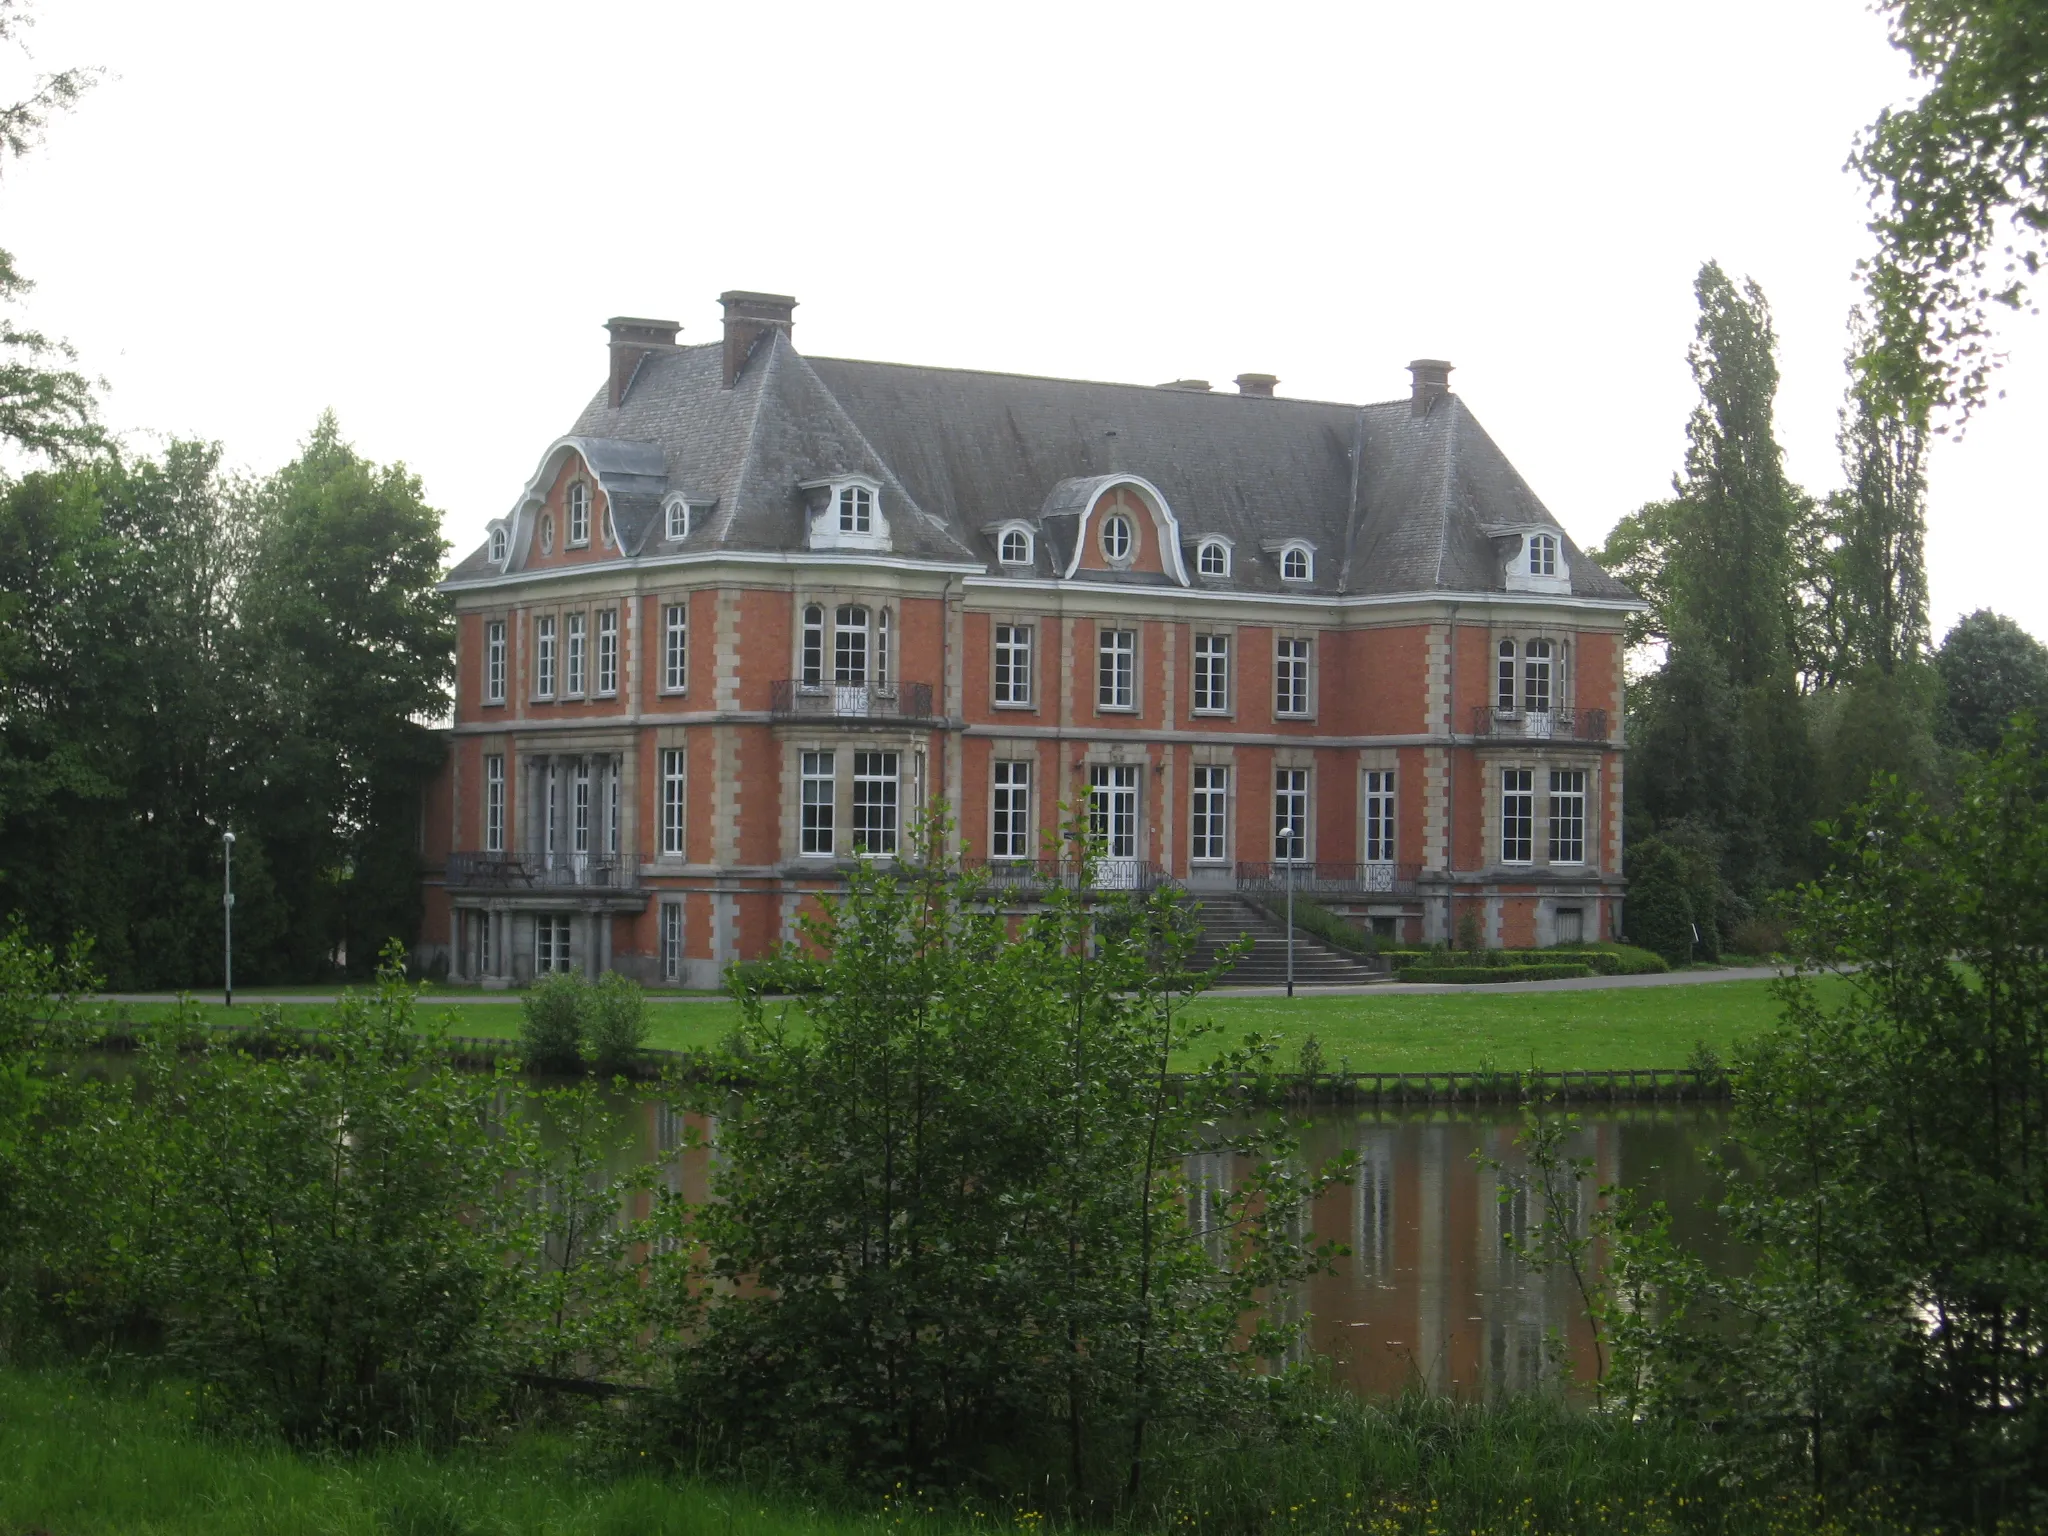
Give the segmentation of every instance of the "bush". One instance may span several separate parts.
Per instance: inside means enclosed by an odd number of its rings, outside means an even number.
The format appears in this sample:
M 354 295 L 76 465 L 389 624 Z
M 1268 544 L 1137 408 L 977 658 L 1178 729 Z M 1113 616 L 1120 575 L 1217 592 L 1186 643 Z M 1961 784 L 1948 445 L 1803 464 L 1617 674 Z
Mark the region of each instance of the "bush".
M 1711 907 L 1702 912 L 1695 900 L 1697 879 L 1688 851 L 1654 837 L 1640 841 L 1629 848 L 1627 869 L 1630 885 L 1626 908 L 1629 941 L 1653 951 L 1671 965 L 1684 965 L 1703 955 L 1707 935 L 1714 931 L 1715 913 Z
M 1781 925 L 1767 918 L 1749 917 L 1736 924 L 1730 934 L 1728 948 L 1734 953 L 1747 956 L 1770 956 L 1784 952 L 1787 938 Z
M 1369 956 L 1376 954 L 1379 949 L 1373 935 L 1318 902 L 1297 894 L 1293 902 L 1294 926 L 1301 931 L 1336 948 L 1352 953 Z M 1256 897 L 1260 906 L 1277 920 L 1286 923 L 1287 901 L 1283 895 Z
M 1585 978 L 1593 974 L 1592 967 L 1582 963 L 1552 963 L 1525 965 L 1410 966 L 1399 974 L 1400 981 L 1418 984 L 1480 984 Z
M 584 1040 L 591 1063 L 601 1072 L 616 1072 L 630 1068 L 640 1060 L 648 1028 L 644 993 L 639 985 L 617 972 L 606 972 L 595 988 L 586 990 Z
M 522 998 L 521 1050 L 528 1068 L 541 1071 L 572 1072 L 581 1070 L 584 1023 L 590 989 L 582 974 L 557 972 L 540 977 Z

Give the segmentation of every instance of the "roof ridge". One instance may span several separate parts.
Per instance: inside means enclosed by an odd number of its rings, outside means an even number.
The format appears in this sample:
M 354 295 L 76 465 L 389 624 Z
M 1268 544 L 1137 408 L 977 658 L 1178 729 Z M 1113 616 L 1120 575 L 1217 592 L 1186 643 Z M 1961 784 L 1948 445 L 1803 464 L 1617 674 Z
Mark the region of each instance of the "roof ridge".
M 941 364 L 928 364 L 833 356 L 816 356 L 798 353 L 808 362 L 843 363 L 869 367 L 968 374 L 980 377 L 1015 379 L 1048 384 L 1073 384 L 1140 391 L 1148 395 L 1171 394 L 1183 397 L 1233 401 L 1255 398 L 1265 405 L 1304 405 L 1351 410 L 1363 410 L 1409 403 L 1407 397 L 1360 402 L 1277 395 L 1252 397 L 1212 390 L 1173 390 L 1136 382 L 1034 374 L 1014 370 L 975 368 Z

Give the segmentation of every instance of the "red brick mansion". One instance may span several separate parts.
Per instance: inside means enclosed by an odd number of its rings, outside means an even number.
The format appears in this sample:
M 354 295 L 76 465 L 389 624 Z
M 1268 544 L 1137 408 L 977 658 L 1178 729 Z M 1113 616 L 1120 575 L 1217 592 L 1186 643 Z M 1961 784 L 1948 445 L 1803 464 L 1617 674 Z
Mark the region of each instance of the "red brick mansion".
M 448 766 L 426 805 L 426 958 L 445 956 L 452 976 L 515 984 L 544 969 L 622 970 L 652 984 L 701 986 L 780 941 L 810 894 L 835 888 L 856 860 L 897 854 L 920 805 L 944 796 L 967 854 L 1022 905 L 1046 877 L 1040 842 L 1069 806 L 1086 805 L 1106 851 L 1092 878 L 1109 887 L 1172 879 L 1196 891 L 1269 890 L 1280 877 L 1376 930 L 1410 940 L 1455 937 L 1471 918 L 1490 944 L 1534 945 L 1612 935 L 1621 919 L 1623 621 L 1639 600 L 1580 553 L 1448 385 L 1449 363 L 1416 361 L 1410 398 L 1364 406 L 1281 398 L 1270 375 L 1242 374 L 1232 394 L 1189 380 L 1155 388 L 807 357 L 792 342 L 792 298 L 728 292 L 721 339 L 683 346 L 673 322 L 612 319 L 608 379 L 568 433 L 547 447 L 515 503 L 445 581 L 459 611 L 458 677 Z

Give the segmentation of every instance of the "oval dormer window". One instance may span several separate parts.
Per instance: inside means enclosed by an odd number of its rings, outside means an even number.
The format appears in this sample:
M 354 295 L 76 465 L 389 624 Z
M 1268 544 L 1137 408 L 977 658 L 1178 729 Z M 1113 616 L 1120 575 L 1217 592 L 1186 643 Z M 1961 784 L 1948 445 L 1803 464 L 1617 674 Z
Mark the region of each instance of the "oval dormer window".
M 1228 576 L 1230 572 L 1230 547 L 1220 540 L 1210 539 L 1200 543 L 1197 555 L 1197 571 L 1200 576 L 1219 578 Z
M 543 514 L 540 523 L 540 541 L 543 554 L 552 553 L 554 546 L 554 522 L 551 514 Z
M 569 487 L 566 500 L 567 510 L 567 543 L 571 546 L 587 545 L 590 538 L 590 493 L 588 485 L 578 480 Z
M 1105 518 L 1102 525 L 1101 542 L 1104 557 L 1113 562 L 1122 562 L 1131 558 L 1134 541 L 1134 533 L 1130 518 L 1117 512 Z
M 489 537 L 489 558 L 492 562 L 501 564 L 505 561 L 507 548 L 506 530 L 501 527 L 491 530 Z
M 999 544 L 999 561 L 1007 565 L 1026 565 L 1032 562 L 1032 542 L 1028 531 L 1018 528 L 1011 528 L 1003 531 Z
M 1528 551 L 1528 573 L 1533 576 L 1553 577 L 1557 574 L 1558 554 L 1558 541 L 1555 535 L 1547 533 L 1536 533 L 1530 537 Z
M 1312 558 L 1309 551 L 1303 546 L 1295 545 L 1284 549 L 1281 559 L 1281 575 L 1284 580 L 1306 582 L 1312 578 Z

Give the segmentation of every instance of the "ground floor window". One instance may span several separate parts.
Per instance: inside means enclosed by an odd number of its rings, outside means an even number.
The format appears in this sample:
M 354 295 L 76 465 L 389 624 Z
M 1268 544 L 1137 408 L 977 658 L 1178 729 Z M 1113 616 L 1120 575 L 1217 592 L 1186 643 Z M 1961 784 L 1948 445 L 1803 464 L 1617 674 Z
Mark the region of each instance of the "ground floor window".
M 1191 859 L 1196 862 L 1222 862 L 1226 857 L 1226 819 L 1229 769 L 1216 766 L 1197 766 L 1192 769 L 1191 808 Z
M 471 915 L 477 931 L 477 953 L 479 974 L 490 974 L 494 972 L 493 928 L 494 922 L 492 914 L 484 912 Z
M 897 851 L 898 827 L 898 774 L 899 754 L 892 752 L 856 752 L 852 810 L 854 842 L 857 850 L 873 856 L 893 856 Z
M 1582 908 L 1560 908 L 1556 914 L 1556 942 L 1561 945 L 1580 943 L 1584 941 L 1584 917 Z
M 1505 863 L 1528 863 L 1533 861 L 1533 828 L 1534 812 L 1533 769 L 1508 768 L 1501 771 L 1501 860 Z
M 1367 770 L 1364 776 L 1364 858 L 1367 863 L 1393 863 L 1395 858 L 1395 773 L 1391 770 Z
M 1030 817 L 1030 765 L 1028 761 L 998 761 L 993 764 L 993 791 L 991 858 L 1012 859 L 1028 857 L 1032 853 Z
M 1095 765 L 1089 771 L 1088 829 L 1091 839 L 1100 840 L 1104 857 L 1114 860 L 1135 860 L 1137 856 L 1138 770 L 1135 766 Z
M 568 971 L 571 965 L 570 956 L 571 919 L 567 915 L 543 914 L 536 919 L 536 937 L 535 970 L 537 974 Z
M 673 981 L 680 978 L 682 970 L 683 948 L 683 908 L 680 902 L 669 902 L 661 906 L 661 937 L 662 973 L 665 979 Z
M 812 856 L 831 856 L 834 851 L 834 754 L 827 752 L 803 752 L 801 756 L 801 805 L 800 854 Z
M 1549 775 L 1549 858 L 1552 863 L 1583 863 L 1585 858 L 1585 832 L 1587 777 L 1584 769 L 1552 769 Z
M 1307 850 L 1306 829 L 1308 805 L 1308 771 L 1304 769 L 1279 769 L 1274 774 L 1274 861 L 1279 862 L 1297 862 L 1305 859 Z

